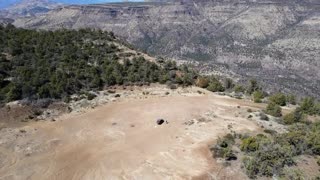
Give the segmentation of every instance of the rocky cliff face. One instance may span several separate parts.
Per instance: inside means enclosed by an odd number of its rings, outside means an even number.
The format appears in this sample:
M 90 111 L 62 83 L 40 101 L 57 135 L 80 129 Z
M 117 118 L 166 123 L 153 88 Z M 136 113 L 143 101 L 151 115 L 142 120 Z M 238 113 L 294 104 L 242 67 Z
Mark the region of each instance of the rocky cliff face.
M 211 73 L 229 75 L 240 79 L 244 78 L 254 78 L 263 82 L 271 90 L 281 90 L 320 97 L 319 91 L 320 85 L 320 2 L 315 0 L 206 0 L 184 0 L 180 1 L 169 1 L 137 3 L 128 3 L 101 5 L 73 6 L 58 8 L 36 18 L 20 18 L 15 20 L 14 25 L 21 27 L 46 29 L 69 28 L 81 28 L 86 27 L 110 30 L 123 37 L 129 42 L 150 53 L 177 59 L 195 62 L 201 68 L 204 73 Z

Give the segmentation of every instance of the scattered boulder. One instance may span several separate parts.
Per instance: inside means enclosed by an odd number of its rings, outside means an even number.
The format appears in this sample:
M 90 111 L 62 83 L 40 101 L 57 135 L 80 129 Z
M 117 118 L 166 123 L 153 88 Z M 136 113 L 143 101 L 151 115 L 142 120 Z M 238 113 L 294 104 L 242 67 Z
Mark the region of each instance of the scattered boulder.
M 26 133 L 26 130 L 22 129 L 21 128 L 20 133 Z
M 111 94 L 117 93 L 115 92 L 117 91 L 113 90 L 110 89 L 106 91 Z
M 203 94 L 203 92 L 199 90 L 196 92 L 199 94 Z
M 155 122 L 159 125 L 161 125 L 166 121 L 162 119 L 159 119 Z
M 260 119 L 260 120 L 269 121 L 269 117 L 265 114 L 263 113 L 259 113 Z
M 226 161 L 233 161 L 237 160 L 237 156 L 232 152 L 228 152 L 230 153 L 226 153 L 225 158 Z

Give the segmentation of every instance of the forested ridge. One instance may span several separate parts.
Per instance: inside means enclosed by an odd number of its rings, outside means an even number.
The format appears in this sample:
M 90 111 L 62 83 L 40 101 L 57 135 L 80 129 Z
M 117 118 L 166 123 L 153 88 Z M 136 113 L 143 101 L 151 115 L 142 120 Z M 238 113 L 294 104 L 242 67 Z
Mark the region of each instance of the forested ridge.
M 130 60 L 121 56 L 122 50 L 118 47 L 124 45 L 110 32 L 85 29 L 77 30 L 39 31 L 16 28 L 11 25 L 5 27 L 0 26 L 0 102 L 7 102 L 22 99 L 38 99 L 45 98 L 62 99 L 67 97 L 72 94 L 90 90 L 97 90 L 107 86 L 135 83 L 141 83 L 139 84 L 158 82 L 164 83 L 169 82 L 188 85 L 193 83 L 196 73 L 190 70 L 186 66 L 178 67 L 174 62 L 168 61 L 159 64 L 145 60 L 142 56 L 136 56 Z

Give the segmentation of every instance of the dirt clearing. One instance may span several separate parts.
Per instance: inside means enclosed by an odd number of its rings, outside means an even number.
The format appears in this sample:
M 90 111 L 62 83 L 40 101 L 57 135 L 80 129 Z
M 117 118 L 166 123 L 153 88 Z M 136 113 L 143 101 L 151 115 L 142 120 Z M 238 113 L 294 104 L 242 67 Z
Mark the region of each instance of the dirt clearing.
M 81 114 L 69 114 L 61 117 L 55 122 L 38 122 L 30 123 L 26 126 L 18 129 L 8 128 L 0 130 L 0 179 L 64 179 L 68 180 L 75 179 L 140 179 L 189 179 L 202 177 L 207 179 L 211 178 L 226 179 L 241 179 L 245 178 L 244 174 L 234 171 L 221 171 L 221 166 L 212 159 L 207 145 L 232 130 L 237 132 L 254 131 L 259 129 L 255 121 L 248 120 L 247 108 L 257 108 L 253 103 L 243 100 L 238 100 L 209 93 L 198 95 L 192 93 L 188 95 L 181 95 L 177 94 L 166 97 L 154 97 L 143 99 L 133 99 L 110 103 L 93 109 Z M 169 122 L 159 125 L 155 122 L 160 118 Z M 193 88 L 196 93 L 198 88 Z

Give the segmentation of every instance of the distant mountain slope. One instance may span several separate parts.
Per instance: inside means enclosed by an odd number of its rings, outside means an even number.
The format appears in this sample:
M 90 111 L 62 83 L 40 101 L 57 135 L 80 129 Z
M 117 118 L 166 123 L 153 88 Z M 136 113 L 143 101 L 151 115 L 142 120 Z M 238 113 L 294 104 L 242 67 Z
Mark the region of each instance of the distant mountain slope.
M 240 78 L 254 78 L 264 82 L 270 90 L 281 90 L 320 97 L 319 91 L 320 87 L 320 2 L 313 0 L 254 0 L 243 1 L 235 0 L 226 1 L 222 0 L 202 0 L 198 1 L 188 0 L 178 1 L 136 3 L 129 3 L 102 5 L 70 6 L 58 8 L 36 18 L 19 18 L 14 23 L 18 27 L 49 29 L 68 28 L 78 29 L 83 27 L 98 28 L 106 30 L 111 30 L 136 46 L 153 54 L 165 56 L 179 60 L 184 60 L 201 62 L 199 65 L 205 73 L 213 73 L 228 75 Z
M 11 24 L 15 21 L 13 19 L 5 18 L 0 18 L 0 24 L 1 26 L 5 26 L 9 24 Z
M 1 11 L 2 17 L 5 16 L 10 18 L 14 18 L 24 16 L 34 16 L 40 14 L 46 13 L 51 10 L 58 7 L 58 6 L 63 4 L 59 3 L 58 3 L 52 0 L 23 0 L 19 1 L 15 1 L 17 2 L 9 6 L 2 10 Z

